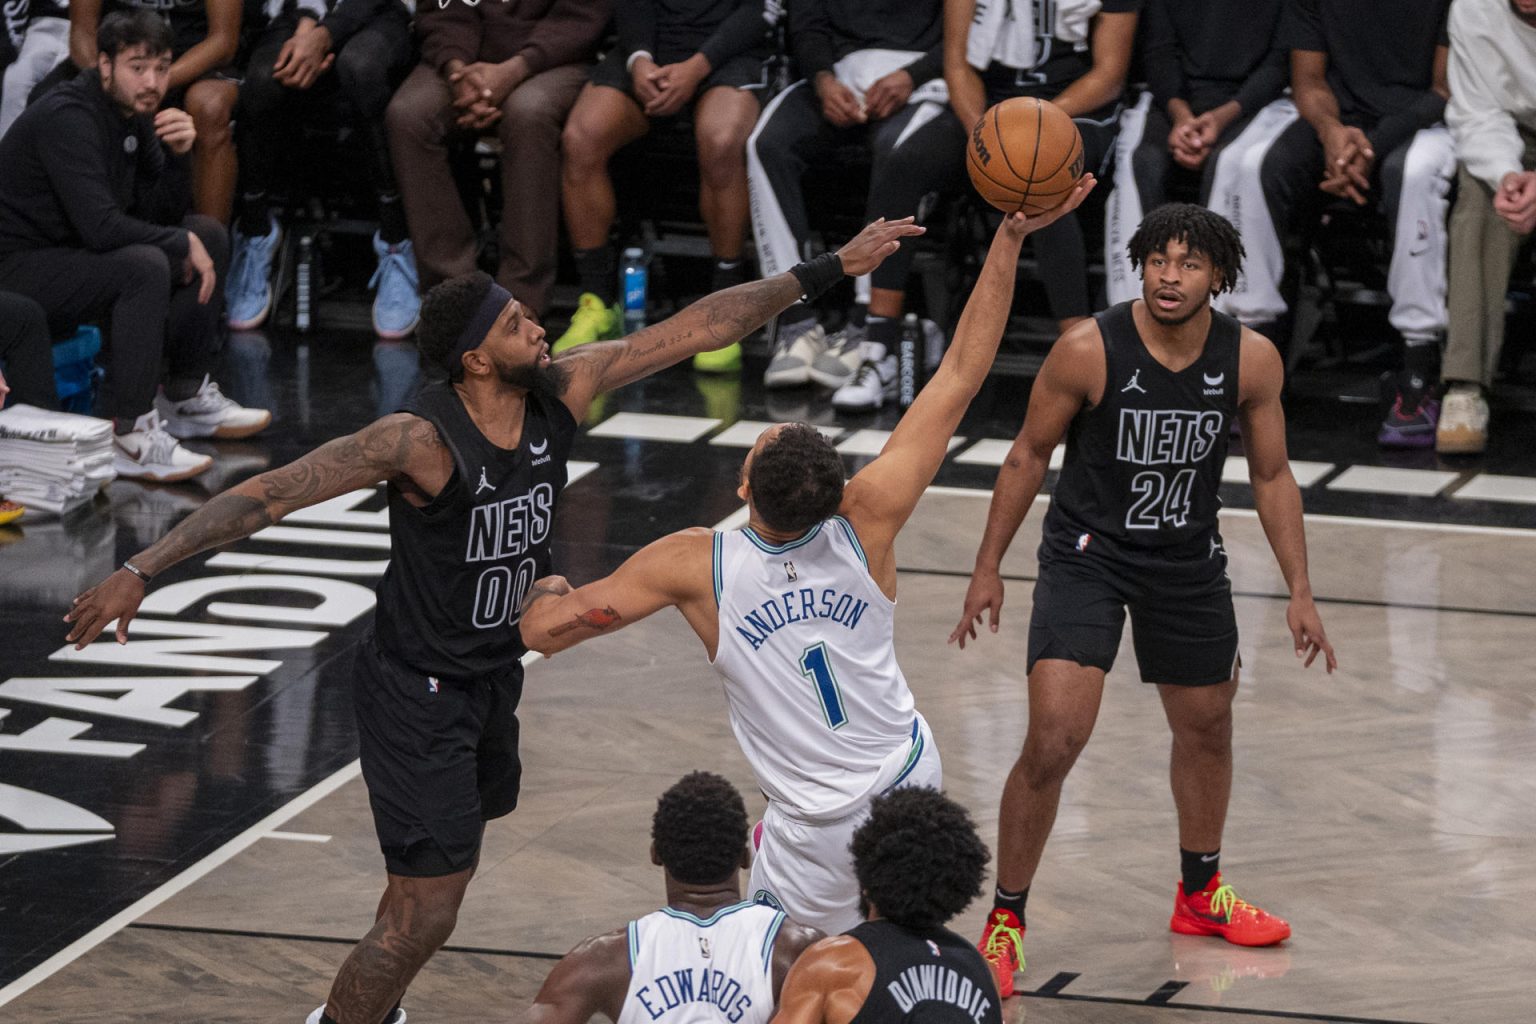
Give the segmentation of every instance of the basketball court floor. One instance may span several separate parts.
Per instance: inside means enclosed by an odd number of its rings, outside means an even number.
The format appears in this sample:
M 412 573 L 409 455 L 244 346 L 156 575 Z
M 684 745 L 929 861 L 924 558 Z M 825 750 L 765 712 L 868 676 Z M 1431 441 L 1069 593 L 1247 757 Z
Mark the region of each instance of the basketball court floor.
M 1167 771 L 1168 735 L 1154 690 L 1137 683 L 1127 636 L 1092 740 L 1071 778 L 1031 899 L 1022 994 L 1004 1009 L 1009 1021 L 1216 1024 L 1222 1021 L 1521 1022 L 1536 1019 L 1536 696 L 1536 430 L 1511 418 L 1484 464 L 1442 464 L 1429 453 L 1383 460 L 1368 442 L 1369 410 L 1336 403 L 1297 403 L 1292 448 L 1306 499 L 1313 582 L 1341 670 L 1303 670 L 1290 651 L 1283 586 L 1254 513 L 1240 457 L 1230 464 L 1223 525 L 1242 636 L 1236 775 L 1222 868 L 1242 895 L 1290 919 L 1295 937 L 1278 948 L 1250 950 L 1167 932 L 1178 859 Z M 377 352 L 370 382 L 366 345 L 244 341 L 232 350 L 226 389 L 246 400 L 266 388 L 281 418 L 268 438 L 222 447 L 225 478 L 168 489 L 113 484 L 110 506 L 64 523 L 23 523 L 0 556 L 0 1020 L 39 1023 L 303 1021 L 372 915 L 382 876 L 351 732 L 349 648 L 371 619 L 371 589 L 388 555 L 380 492 L 359 492 L 158 578 L 129 644 L 65 654 L 60 617 L 71 596 L 159 535 L 217 488 L 366 421 L 397 386 L 398 353 Z M 763 805 L 729 730 L 720 685 L 682 619 L 671 612 L 528 669 L 523 716 L 523 806 L 488 829 L 483 859 L 450 945 L 427 966 L 404 1001 L 413 1024 L 514 1018 L 562 951 L 661 904 L 661 876 L 647 858 L 654 797 L 686 771 L 706 767 L 735 780 L 755 812 Z M 1023 385 L 1002 380 L 985 391 L 938 479 L 899 541 L 898 655 L 942 751 L 947 786 L 994 842 L 998 793 L 1025 731 L 1024 644 L 1042 499 L 1010 551 L 1003 630 L 962 653 L 944 643 L 958 616 L 995 469 L 1022 413 Z M 751 360 L 742 385 L 675 372 L 610 397 L 583 435 L 557 521 L 556 566 L 577 582 L 609 570 L 638 545 L 683 525 L 739 525 L 734 475 L 760 421 L 808 417 L 828 427 L 857 470 L 894 422 L 894 412 L 834 424 L 824 397 L 763 395 Z M 953 926 L 973 936 L 987 907 L 979 900 Z

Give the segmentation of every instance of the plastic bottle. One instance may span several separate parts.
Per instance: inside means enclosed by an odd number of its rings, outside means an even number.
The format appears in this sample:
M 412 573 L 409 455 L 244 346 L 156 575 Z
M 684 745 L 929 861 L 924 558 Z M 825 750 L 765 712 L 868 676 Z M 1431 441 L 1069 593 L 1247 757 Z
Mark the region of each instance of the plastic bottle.
M 311 236 L 305 235 L 300 238 L 298 264 L 296 270 L 296 290 L 295 329 L 301 333 L 309 332 L 311 325 L 311 309 L 313 261 L 313 245 Z
M 622 288 L 623 328 L 626 336 L 646 327 L 648 269 L 644 251 L 636 246 L 624 250 L 622 254 Z
M 921 351 L 922 331 L 917 314 L 908 312 L 905 316 L 898 346 L 898 403 L 901 408 L 907 408 L 912 404 L 921 385 L 919 378 L 923 356 Z

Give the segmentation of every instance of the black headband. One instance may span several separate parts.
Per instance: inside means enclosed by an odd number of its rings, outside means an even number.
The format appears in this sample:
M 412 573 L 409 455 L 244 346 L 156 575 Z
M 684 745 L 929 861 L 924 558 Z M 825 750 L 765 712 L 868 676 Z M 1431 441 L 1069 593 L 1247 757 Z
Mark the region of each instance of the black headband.
M 457 365 L 464 354 L 476 348 L 482 343 L 499 316 L 513 298 L 510 292 L 493 281 L 482 302 L 461 333 L 449 361 L 450 366 Z

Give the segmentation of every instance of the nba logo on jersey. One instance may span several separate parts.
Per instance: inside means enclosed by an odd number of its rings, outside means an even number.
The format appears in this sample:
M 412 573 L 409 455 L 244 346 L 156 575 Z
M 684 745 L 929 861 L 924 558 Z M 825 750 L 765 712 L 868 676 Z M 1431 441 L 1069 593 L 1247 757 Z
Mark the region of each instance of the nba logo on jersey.
M 788 581 L 793 582 L 798 581 L 798 576 L 793 561 L 785 561 L 784 566 Z
M 938 957 L 942 955 L 940 948 L 933 940 L 926 940 L 928 946 L 933 956 Z
M 1075 546 L 1077 551 L 1080 553 L 1084 551 L 1091 540 L 1091 535 L 1088 533 L 1082 533 L 1078 538 Z
M 700 936 L 698 940 L 699 944 L 701 957 L 704 959 L 711 959 L 710 943 L 708 938 Z
M 435 694 L 439 693 L 440 687 L 440 682 L 438 678 L 429 676 L 427 680 L 429 691 L 430 693 Z

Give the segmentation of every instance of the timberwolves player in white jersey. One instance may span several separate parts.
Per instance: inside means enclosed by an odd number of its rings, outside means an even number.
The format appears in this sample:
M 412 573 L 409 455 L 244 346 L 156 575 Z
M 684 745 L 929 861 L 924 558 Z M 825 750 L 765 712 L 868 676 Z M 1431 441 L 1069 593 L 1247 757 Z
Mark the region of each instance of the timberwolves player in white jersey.
M 1291 594 L 1287 617 L 1297 656 L 1309 666 L 1321 654 L 1330 673 L 1337 665 L 1310 591 L 1300 493 L 1287 463 L 1280 356 L 1266 339 L 1210 308 L 1211 296 L 1231 287 L 1241 269 L 1243 248 L 1234 226 L 1215 213 L 1190 204 L 1165 204 L 1146 216 L 1128 245 L 1132 265 L 1142 267 L 1144 298 L 1112 307 L 1069 330 L 1056 342 L 1033 387 L 1023 428 L 1000 472 L 962 617 L 950 639 L 963 647 L 985 612 L 995 633 L 1003 598 L 999 561 L 1040 488 L 1053 448 L 1065 435 L 1068 450 L 1044 523 L 1028 642 L 1029 731 L 1004 788 L 1000 813 L 997 898 L 981 945 L 1008 996 L 1022 958 L 1025 899 L 1055 817 L 1064 779 L 1092 731 L 1128 609 L 1141 679 L 1156 684 L 1172 734 L 1171 781 L 1178 817 L 1182 874 L 1169 927 L 1179 933 L 1219 936 L 1239 945 L 1266 946 L 1289 937 L 1289 924 L 1236 897 L 1219 873 L 1219 853 L 1232 777 L 1232 703 L 1238 683 L 1237 628 L 1216 512 L 1229 428 L 1240 417 L 1255 506 Z
M 524 1024 L 583 1024 L 596 1013 L 619 1024 L 767 1024 L 792 963 L 822 934 L 789 920 L 781 910 L 743 899 L 738 874 L 748 861 L 746 809 L 739 793 L 725 778 L 696 771 L 675 784 L 660 797 L 652 824 L 652 861 L 664 869 L 667 906 L 617 930 L 585 940 L 560 961 L 543 984 L 531 1008 L 523 1015 Z
M 1063 206 L 1040 218 L 1008 217 L 1000 228 L 945 358 L 876 459 L 845 485 L 841 457 L 816 430 L 800 423 L 766 429 L 744 462 L 740 492 L 751 513 L 741 532 L 681 531 L 645 547 L 611 576 L 573 591 L 561 578 L 540 581 L 520 621 L 527 646 L 550 655 L 593 636 L 621 628 L 667 606 L 679 607 L 724 680 L 733 728 L 770 802 L 756 837 L 752 895 L 781 906 L 795 919 L 832 933 L 856 926 L 862 918 L 847 844 L 873 797 L 898 785 L 941 785 L 939 756 L 895 659 L 892 628 L 897 578 L 893 542 L 944 459 L 950 438 L 990 370 L 1009 310 L 1020 244 L 1026 235 L 1076 207 L 1094 184 L 1087 177 Z

